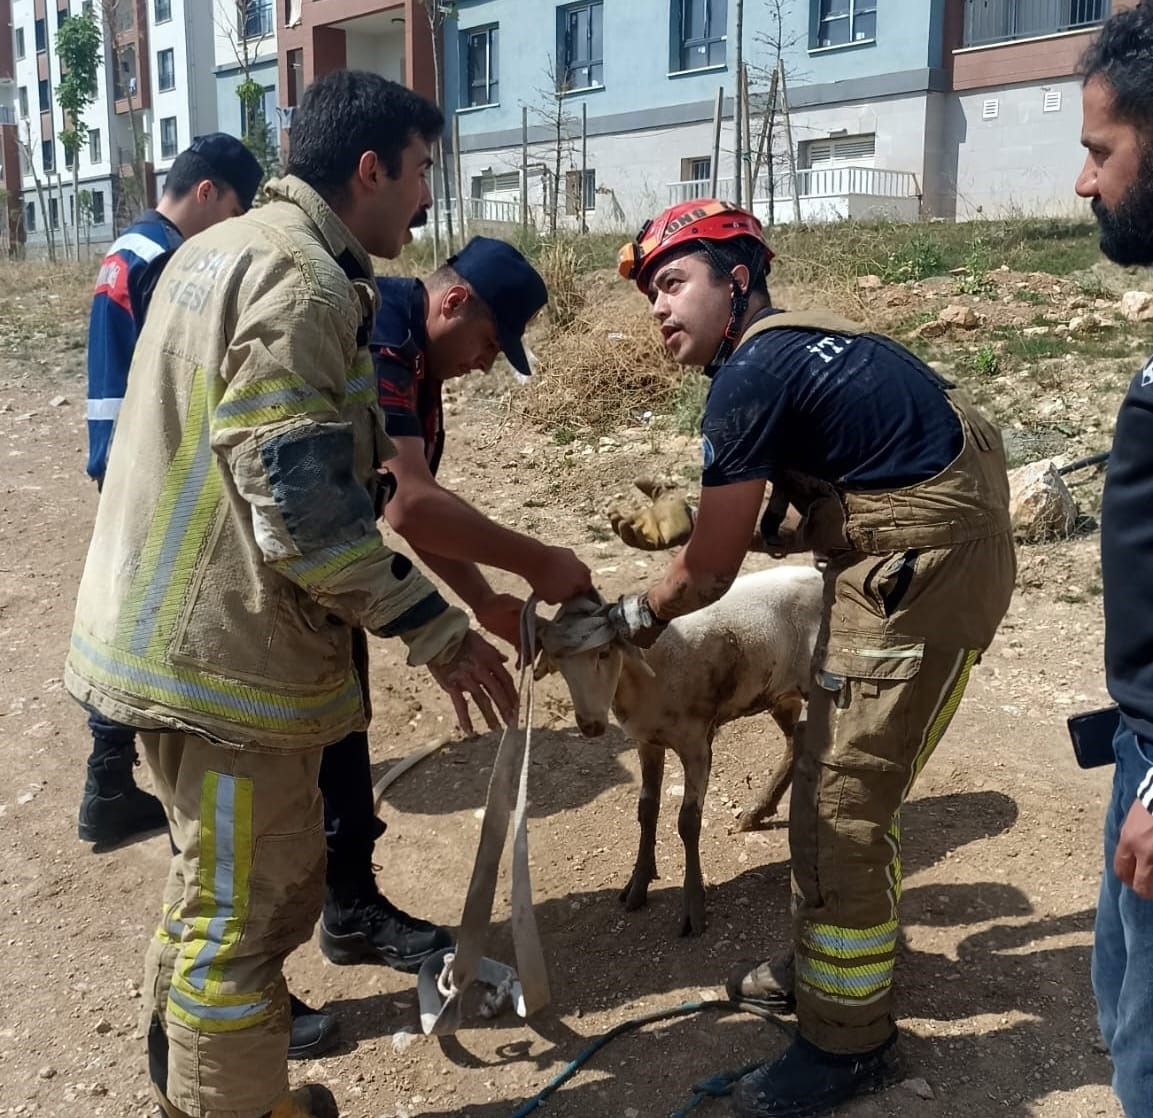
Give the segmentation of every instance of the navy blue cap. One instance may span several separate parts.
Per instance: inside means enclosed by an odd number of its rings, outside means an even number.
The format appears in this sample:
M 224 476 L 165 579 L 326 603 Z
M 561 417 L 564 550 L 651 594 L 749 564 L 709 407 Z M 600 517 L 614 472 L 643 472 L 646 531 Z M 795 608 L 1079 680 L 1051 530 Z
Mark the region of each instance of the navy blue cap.
M 531 375 L 531 369 L 522 340 L 527 323 L 548 302 L 548 291 L 543 279 L 521 253 L 511 245 L 500 240 L 478 236 L 470 240 L 459 253 L 446 261 L 472 288 L 489 309 L 495 321 L 502 350 L 512 366 L 523 375 Z
M 250 209 L 264 174 L 263 169 L 253 153 L 238 139 L 226 133 L 218 132 L 197 136 L 186 151 L 200 157 L 211 169 L 213 178 L 218 179 L 235 191 L 244 211 Z

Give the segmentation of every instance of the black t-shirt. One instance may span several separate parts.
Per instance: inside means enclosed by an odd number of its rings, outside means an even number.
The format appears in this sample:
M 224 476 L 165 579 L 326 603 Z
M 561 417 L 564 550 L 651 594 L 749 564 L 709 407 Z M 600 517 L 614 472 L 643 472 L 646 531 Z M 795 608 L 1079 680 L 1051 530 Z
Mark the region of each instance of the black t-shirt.
M 898 488 L 927 480 L 943 471 L 960 453 L 964 439 L 962 427 L 944 392 L 948 385 L 918 358 L 887 338 L 869 334 L 853 336 L 823 334 L 809 329 L 778 328 L 757 336 L 744 345 L 716 372 L 709 392 L 702 424 L 704 466 L 702 484 L 709 487 L 756 479 L 774 480 L 783 470 L 795 470 L 849 489 L 877 490 Z
M 1153 514 L 1153 357 L 1131 383 L 1118 415 L 1102 502 L 1101 525 L 1101 549 L 1105 634 L 1105 663 L 1108 688 L 1127 722 L 1141 737 L 1153 741 Z
M 393 437 L 415 437 L 423 439 L 430 472 L 436 474 L 444 447 L 443 409 L 441 384 L 427 375 L 426 356 L 427 340 L 425 287 L 418 279 L 376 277 L 376 284 L 382 301 L 374 322 L 370 346 L 378 387 L 379 403 L 384 413 L 386 432 Z

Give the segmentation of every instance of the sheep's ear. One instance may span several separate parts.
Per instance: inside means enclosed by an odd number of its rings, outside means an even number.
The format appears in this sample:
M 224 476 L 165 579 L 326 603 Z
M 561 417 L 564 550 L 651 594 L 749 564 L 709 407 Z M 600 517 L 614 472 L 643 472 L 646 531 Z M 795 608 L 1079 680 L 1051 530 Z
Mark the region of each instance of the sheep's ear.
M 648 663 L 643 651 L 632 642 L 621 639 L 618 643 L 626 658 L 630 660 L 640 668 L 642 672 L 651 679 L 655 679 L 655 673 Z
M 556 667 L 547 654 L 542 650 L 538 655 L 533 672 L 534 680 L 538 681 L 542 679 L 546 676 L 552 674 L 556 671 Z

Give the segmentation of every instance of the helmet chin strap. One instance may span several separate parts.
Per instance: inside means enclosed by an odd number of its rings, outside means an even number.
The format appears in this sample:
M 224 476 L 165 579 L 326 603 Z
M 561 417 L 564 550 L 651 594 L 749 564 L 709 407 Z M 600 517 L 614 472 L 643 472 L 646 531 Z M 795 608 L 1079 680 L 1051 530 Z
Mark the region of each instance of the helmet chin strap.
M 705 376 L 712 377 L 716 372 L 731 356 L 740 338 L 739 327 L 748 309 L 749 303 L 749 295 L 734 278 L 732 282 L 731 313 L 721 341 L 715 354 L 704 370 Z

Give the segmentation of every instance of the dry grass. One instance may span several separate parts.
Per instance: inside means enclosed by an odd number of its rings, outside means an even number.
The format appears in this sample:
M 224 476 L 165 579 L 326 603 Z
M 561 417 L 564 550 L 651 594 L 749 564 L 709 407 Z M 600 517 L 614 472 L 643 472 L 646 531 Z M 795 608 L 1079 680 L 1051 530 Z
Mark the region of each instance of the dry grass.
M 37 357 L 44 352 L 46 340 L 52 339 L 56 348 L 82 349 L 86 339 L 89 309 L 99 260 L 54 264 L 39 261 L 0 262 L 0 354 Z
M 554 331 L 538 345 L 539 369 L 519 399 L 522 412 L 530 421 L 550 430 L 601 432 L 634 424 L 647 412 L 669 414 L 676 409 L 686 372 L 666 356 L 657 328 L 643 303 L 636 299 L 622 299 L 583 308 L 568 328 Z

